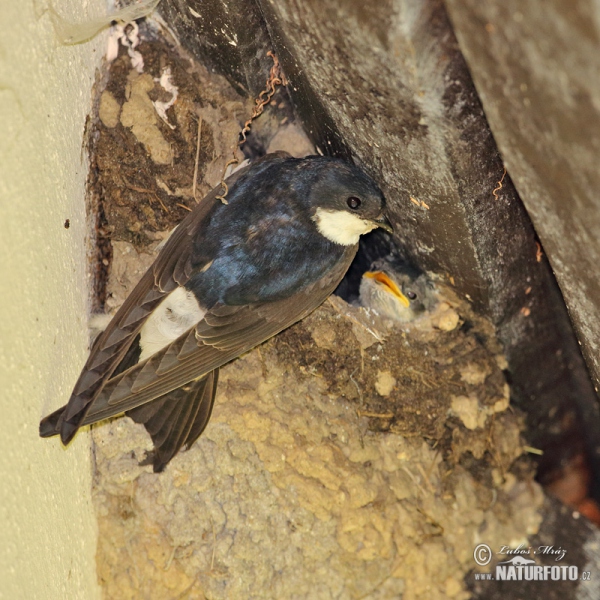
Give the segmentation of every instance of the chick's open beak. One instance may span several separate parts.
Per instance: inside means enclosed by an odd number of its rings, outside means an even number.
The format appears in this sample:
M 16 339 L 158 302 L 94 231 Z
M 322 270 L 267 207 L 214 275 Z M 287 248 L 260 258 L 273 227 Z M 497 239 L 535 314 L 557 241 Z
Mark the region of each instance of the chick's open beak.
M 407 308 L 410 306 L 410 301 L 402 292 L 392 279 L 382 271 L 376 271 L 374 272 L 365 272 L 363 276 L 369 278 L 373 279 L 384 286 L 391 293 L 396 296 L 402 305 Z
M 393 233 L 393 229 L 391 224 L 387 218 L 383 215 L 373 220 L 373 222 L 379 227 L 389 232 L 389 233 Z

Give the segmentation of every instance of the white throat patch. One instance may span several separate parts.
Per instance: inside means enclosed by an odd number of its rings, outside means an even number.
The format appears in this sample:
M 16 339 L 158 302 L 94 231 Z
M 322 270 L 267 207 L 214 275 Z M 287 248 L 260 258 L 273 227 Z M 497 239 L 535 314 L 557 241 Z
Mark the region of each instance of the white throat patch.
M 328 210 L 318 207 L 313 218 L 320 233 L 332 242 L 346 246 L 355 245 L 359 240 L 360 235 L 370 232 L 378 226 L 374 223 L 363 219 L 346 211 L 340 210 Z

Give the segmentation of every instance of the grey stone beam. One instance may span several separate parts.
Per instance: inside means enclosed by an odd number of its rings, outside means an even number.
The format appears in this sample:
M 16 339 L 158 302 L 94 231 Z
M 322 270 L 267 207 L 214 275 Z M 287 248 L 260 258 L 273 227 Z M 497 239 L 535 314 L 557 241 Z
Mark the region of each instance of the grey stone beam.
M 530 0 L 493 0 L 485 2 L 474 0 L 447 0 L 447 5 L 459 41 L 483 104 L 491 127 L 511 176 L 541 239 L 563 294 L 597 388 L 600 382 L 600 38 L 600 5 L 592 0 L 534 2 Z
M 587 445 L 593 462 L 600 447 L 597 400 L 577 344 L 568 314 L 545 253 L 554 261 L 554 246 L 546 246 L 545 229 L 536 222 L 544 243 L 543 253 L 530 219 L 511 181 L 518 160 L 508 161 L 509 174 L 503 178 L 503 163 L 480 101 L 441 0 L 383 0 L 372 4 L 359 0 L 232 0 L 225 3 L 194 0 L 163 0 L 161 10 L 186 47 L 221 70 L 242 89 L 260 89 L 268 65 L 267 49 L 275 48 L 290 82 L 287 88 L 306 130 L 323 153 L 344 155 L 359 163 L 379 181 L 388 198 L 397 243 L 416 265 L 444 276 L 480 311 L 490 316 L 504 345 L 512 379 L 513 399 L 529 413 L 530 444 L 546 447 L 555 444 L 564 415 L 576 411 L 574 431 L 588 424 Z M 473 43 L 471 55 L 485 55 L 491 61 L 481 67 L 499 90 L 504 84 L 495 78 L 498 51 Z M 458 11 L 458 1 L 449 4 L 472 25 L 480 5 L 473 0 Z M 245 42 L 238 47 L 229 43 L 233 33 Z M 592 272 L 589 261 L 582 261 L 581 268 Z M 565 246 L 578 247 L 570 237 Z M 570 269 L 576 269 L 576 261 L 567 263 Z M 224 25 L 209 26 L 223 18 Z

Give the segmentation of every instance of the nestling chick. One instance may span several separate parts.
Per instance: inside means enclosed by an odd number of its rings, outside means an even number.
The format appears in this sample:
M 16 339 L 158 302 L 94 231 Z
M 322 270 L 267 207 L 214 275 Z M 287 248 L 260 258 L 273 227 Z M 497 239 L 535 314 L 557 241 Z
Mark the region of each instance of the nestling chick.
M 364 273 L 360 284 L 359 299 L 361 305 L 372 310 L 382 316 L 398 322 L 406 323 L 415 320 L 425 312 L 433 309 L 437 302 L 434 286 L 425 274 L 415 278 L 406 271 L 397 270 L 385 259 L 380 259 L 372 264 L 370 270 Z

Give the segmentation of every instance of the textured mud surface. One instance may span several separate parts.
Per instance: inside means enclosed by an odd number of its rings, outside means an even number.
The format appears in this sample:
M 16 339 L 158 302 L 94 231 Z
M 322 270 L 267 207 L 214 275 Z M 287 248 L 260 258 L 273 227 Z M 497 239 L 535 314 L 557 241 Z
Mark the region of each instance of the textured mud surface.
M 462 578 L 473 567 L 472 550 L 481 538 L 493 546 L 523 541 L 538 529 L 542 494 L 521 456 L 518 416 L 507 410 L 494 355 L 473 353 L 472 338 L 459 332 L 378 330 L 367 313 L 334 299 L 304 321 L 224 368 L 212 420 L 203 436 L 192 449 L 179 455 L 162 475 L 137 465 L 151 445 L 143 429 L 124 418 L 94 428 L 96 467 L 95 501 L 99 517 L 98 569 L 107 597 L 118 598 L 399 598 L 467 598 Z M 417 401 L 411 396 L 424 384 L 403 374 L 419 352 L 426 365 L 446 357 L 444 341 L 449 335 L 456 342 L 448 347 L 456 359 L 438 378 L 437 396 Z M 360 417 L 382 411 L 395 414 L 388 432 L 381 431 L 380 417 Z M 364 370 L 360 373 L 360 351 L 371 331 L 382 339 L 364 349 Z M 402 403 L 410 399 L 413 414 L 403 415 Z M 446 386 L 447 380 L 460 380 L 460 372 L 470 381 Z M 392 432 L 396 429 L 409 429 L 410 437 Z
M 333 298 L 303 322 L 223 368 L 213 417 L 203 437 L 187 452 L 179 454 L 160 476 L 138 465 L 151 445 L 145 430 L 125 417 L 93 427 L 95 465 L 94 498 L 99 524 L 98 573 L 106 598 L 310 598 L 437 599 L 469 597 L 462 578 L 473 566 L 473 547 L 482 539 L 492 546 L 516 545 L 539 528 L 542 496 L 523 452 L 520 415 L 508 406 L 508 388 L 503 374 L 504 362 L 490 325 L 445 289 L 436 311 L 407 327 L 395 328 L 366 311 Z M 158 38 L 145 40 L 138 49 L 144 57 L 144 72 L 135 71 L 126 52 L 115 60 L 98 103 L 100 117 L 92 127 L 92 194 L 102 209 L 101 235 L 111 240 L 104 267 L 111 269 L 103 301 L 108 311 L 116 309 L 153 259 L 155 245 L 195 202 L 193 184 L 196 169 L 198 197 L 219 181 L 241 123 L 249 116 L 248 104 L 220 79 L 188 61 Z M 293 123 L 284 97 L 257 124 L 249 152 L 281 148 L 301 155 L 311 147 Z M 179 97 L 160 119 L 154 102 L 169 102 L 173 95 L 159 82 L 168 67 Z M 200 117 L 202 121 L 199 160 L 195 161 Z

